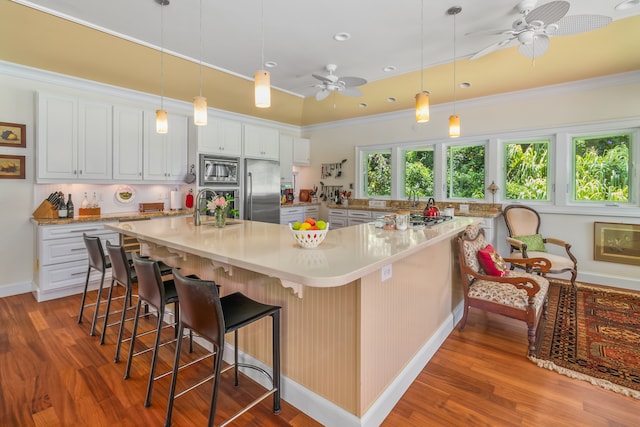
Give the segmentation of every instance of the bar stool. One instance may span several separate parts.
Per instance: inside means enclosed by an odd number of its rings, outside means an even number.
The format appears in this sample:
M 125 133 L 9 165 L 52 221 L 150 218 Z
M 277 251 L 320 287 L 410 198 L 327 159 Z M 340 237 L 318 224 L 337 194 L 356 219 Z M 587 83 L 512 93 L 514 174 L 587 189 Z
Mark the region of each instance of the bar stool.
M 141 257 L 134 253 L 133 262 L 138 280 L 138 296 L 126 368 L 124 378 L 128 380 L 133 357 L 140 355 L 149 351 L 153 351 L 144 407 L 150 406 L 151 395 L 154 381 L 171 373 L 171 371 L 154 378 L 157 359 L 157 354 L 160 347 L 175 341 L 181 343 L 182 335 L 178 330 L 175 338 L 161 344 L 161 331 L 166 327 L 176 327 L 179 313 L 178 297 L 173 280 L 163 281 L 158 263 L 153 260 Z M 158 317 L 155 329 L 137 334 L 142 303 L 147 304 L 155 309 Z M 156 335 L 153 348 L 144 350 L 134 353 L 135 339 L 155 331 Z M 163 326 L 166 305 L 174 303 L 174 311 L 175 323 Z
M 99 237 L 89 236 L 83 232 L 83 237 L 86 248 L 88 252 L 88 267 L 85 284 L 82 297 L 80 309 L 77 322 L 82 323 L 83 312 L 86 307 L 95 306 L 94 314 L 90 331 L 90 335 L 93 336 L 95 332 L 95 326 L 98 318 L 99 308 L 102 301 L 101 296 L 106 270 L 111 267 L 110 261 L 105 257 L 103 248 Z M 90 276 L 92 269 L 101 273 L 101 278 L 95 303 L 85 304 L 88 288 Z
M 175 268 L 173 272 L 176 289 L 180 300 L 181 310 L 178 325 L 178 335 L 182 334 L 184 329 L 188 328 L 212 344 L 214 353 L 214 373 L 196 384 L 176 394 L 175 392 L 178 370 L 180 369 L 181 339 L 177 342 L 165 424 L 165 427 L 170 427 L 174 399 L 210 380 L 214 380 L 208 425 L 213 426 L 216 411 L 220 374 L 231 368 L 235 369 L 234 385 L 238 386 L 238 366 L 254 369 L 266 376 L 272 384 L 272 388 L 220 425 L 226 425 L 234 420 L 271 394 L 273 394 L 273 414 L 280 414 L 280 313 L 281 307 L 259 303 L 238 292 L 220 298 L 214 282 L 185 277 Z M 272 319 L 272 328 L 273 376 L 258 366 L 238 363 L 238 329 L 270 315 Z M 224 349 L 225 333 L 234 332 L 235 346 L 234 363 L 223 370 L 221 368 Z

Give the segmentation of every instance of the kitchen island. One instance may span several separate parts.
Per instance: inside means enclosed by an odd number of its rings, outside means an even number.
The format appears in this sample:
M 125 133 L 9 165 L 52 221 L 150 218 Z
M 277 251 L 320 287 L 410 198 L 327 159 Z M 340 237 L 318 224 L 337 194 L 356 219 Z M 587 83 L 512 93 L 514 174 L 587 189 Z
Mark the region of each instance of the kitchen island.
M 461 308 L 462 294 L 457 274 L 452 240 L 469 224 L 479 222 L 478 218 L 461 218 L 422 230 L 382 230 L 369 223 L 330 231 L 322 244 L 313 250 L 298 247 L 287 226 L 257 222 L 234 220 L 222 229 L 206 223 L 194 227 L 192 218 L 178 217 L 139 222 L 127 222 L 105 225 L 110 229 L 137 238 L 141 243 L 143 253 L 206 279 L 212 279 L 222 286 L 222 295 L 238 291 L 263 302 L 282 306 L 282 351 L 283 398 L 323 424 L 346 426 L 379 425 L 455 325 Z M 271 364 L 270 322 L 259 322 L 241 333 L 239 346 L 243 356 L 268 368 Z

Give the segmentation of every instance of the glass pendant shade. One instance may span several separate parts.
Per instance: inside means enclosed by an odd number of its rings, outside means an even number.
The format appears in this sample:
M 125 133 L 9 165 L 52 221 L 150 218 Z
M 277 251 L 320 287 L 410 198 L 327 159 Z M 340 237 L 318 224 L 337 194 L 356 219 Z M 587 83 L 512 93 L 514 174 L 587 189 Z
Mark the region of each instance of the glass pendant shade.
M 459 116 L 454 114 L 449 117 L 449 137 L 454 138 L 456 138 L 460 136 L 460 118 Z
M 423 123 L 428 122 L 430 118 L 429 105 L 429 91 L 423 91 L 416 94 L 416 123 Z
M 207 101 L 205 97 L 201 96 L 195 96 L 194 99 L 194 124 L 200 126 L 207 125 Z
M 156 132 L 160 134 L 166 134 L 168 131 L 168 120 L 167 111 L 162 109 L 158 109 L 160 110 L 156 110 Z
M 270 73 L 265 70 L 257 70 L 254 75 L 255 87 L 255 106 L 259 108 L 269 108 L 271 104 L 270 81 Z

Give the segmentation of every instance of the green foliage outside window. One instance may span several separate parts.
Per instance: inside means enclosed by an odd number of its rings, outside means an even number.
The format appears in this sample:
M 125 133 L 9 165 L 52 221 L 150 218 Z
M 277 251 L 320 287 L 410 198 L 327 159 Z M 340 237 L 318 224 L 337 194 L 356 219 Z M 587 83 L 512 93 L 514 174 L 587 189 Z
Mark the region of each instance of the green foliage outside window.
M 430 197 L 434 195 L 434 153 L 433 149 L 425 149 L 423 150 L 409 150 L 405 151 L 405 196 L 410 196 L 412 189 L 418 197 Z
M 366 185 L 367 197 L 383 196 L 391 196 L 391 154 L 388 152 L 367 153 L 366 162 L 367 166 Z
M 575 159 L 575 172 L 574 197 L 576 201 L 602 201 L 629 202 L 629 173 L 630 169 L 629 150 L 631 139 L 631 134 L 616 134 L 592 137 L 579 137 L 573 138 L 573 144 Z
M 485 145 L 477 145 L 475 146 L 452 146 L 447 149 L 447 197 L 452 198 L 460 198 L 483 199 L 485 194 Z
M 549 140 L 543 141 L 534 141 L 514 143 L 508 143 L 505 147 L 505 164 L 506 174 L 505 178 L 506 188 L 505 195 L 506 199 L 515 200 L 548 200 L 548 162 Z

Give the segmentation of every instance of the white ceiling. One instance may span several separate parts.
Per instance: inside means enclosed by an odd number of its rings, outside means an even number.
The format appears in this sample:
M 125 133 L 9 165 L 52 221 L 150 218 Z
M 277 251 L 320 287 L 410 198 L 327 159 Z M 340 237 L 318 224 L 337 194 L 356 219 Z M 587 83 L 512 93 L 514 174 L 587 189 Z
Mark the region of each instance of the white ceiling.
M 453 59 L 453 18 L 446 13 L 451 6 L 462 6 L 462 11 L 456 18 L 456 57 L 467 57 L 504 38 L 499 35 L 465 35 L 469 33 L 492 29 L 510 29 L 512 23 L 519 15 L 517 9 L 518 2 L 513 0 L 424 0 L 424 21 L 421 21 L 421 0 L 326 0 L 319 2 L 304 0 L 170 0 L 169 6 L 161 7 L 157 0 L 13 0 L 19 3 L 146 45 L 158 48 L 162 45 L 165 51 L 199 62 L 201 55 L 204 64 L 251 79 L 255 70 L 261 67 L 262 25 L 264 29 L 264 60 L 277 62 L 277 67 L 270 69 L 272 86 L 305 97 L 315 94 L 313 73 L 323 74 L 326 63 L 338 64 L 337 75 L 362 77 L 370 82 L 418 70 L 421 64 L 421 28 L 424 24 L 424 66 L 428 67 L 449 62 Z M 618 10 L 614 7 L 624 0 L 572 0 L 568 15 L 597 14 L 609 16 L 616 20 L 640 14 L 640 0 L 627 0 L 631 7 Z M 335 41 L 332 36 L 342 32 L 350 33 L 351 39 L 341 42 Z M 394 66 L 396 71 L 384 72 L 386 66 Z M 161 19 L 164 23 L 161 42 Z M 539 0 L 537 6 L 549 1 Z M 553 36 L 549 50 L 553 49 Z

